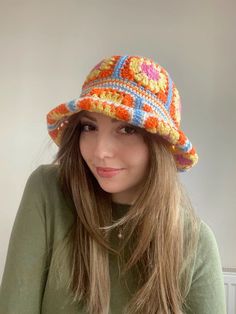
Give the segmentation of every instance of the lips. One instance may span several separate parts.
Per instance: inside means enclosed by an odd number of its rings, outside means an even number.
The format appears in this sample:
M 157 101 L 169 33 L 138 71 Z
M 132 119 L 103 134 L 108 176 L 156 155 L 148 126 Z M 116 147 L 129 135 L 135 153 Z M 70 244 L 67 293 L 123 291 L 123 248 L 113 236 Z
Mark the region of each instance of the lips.
M 101 177 L 106 178 L 110 178 L 115 176 L 119 174 L 123 169 L 124 168 L 117 168 L 101 167 L 96 167 L 97 174 Z

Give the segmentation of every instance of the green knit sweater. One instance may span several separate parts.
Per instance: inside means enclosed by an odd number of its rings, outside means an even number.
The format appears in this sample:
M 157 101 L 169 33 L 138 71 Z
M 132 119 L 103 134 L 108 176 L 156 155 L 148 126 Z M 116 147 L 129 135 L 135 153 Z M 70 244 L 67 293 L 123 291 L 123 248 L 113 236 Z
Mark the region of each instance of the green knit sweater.
M 56 246 L 64 237 L 73 222 L 73 215 L 70 200 L 66 199 L 60 189 L 58 181 L 58 165 L 42 165 L 35 170 L 28 179 L 18 212 L 15 220 L 10 239 L 0 293 L 0 314 L 81 314 L 85 313 L 81 304 L 71 304 L 71 298 L 63 285 L 56 286 L 56 282 L 54 270 L 50 263 L 50 259 Z M 213 233 L 207 224 L 201 221 L 200 231 L 196 256 L 192 273 L 189 292 L 187 298 L 187 303 L 190 309 L 186 310 L 186 314 L 226 314 L 224 286 L 219 254 L 217 244 Z M 110 314 L 121 314 L 124 307 L 130 298 L 130 291 L 135 288 L 135 279 L 130 272 L 126 279 L 128 289 L 123 280 L 119 280 L 118 271 L 118 264 L 115 255 L 110 255 L 111 298 L 110 309 Z M 115 208 L 117 216 L 122 215 L 122 211 L 127 210 L 127 206 L 118 204 Z

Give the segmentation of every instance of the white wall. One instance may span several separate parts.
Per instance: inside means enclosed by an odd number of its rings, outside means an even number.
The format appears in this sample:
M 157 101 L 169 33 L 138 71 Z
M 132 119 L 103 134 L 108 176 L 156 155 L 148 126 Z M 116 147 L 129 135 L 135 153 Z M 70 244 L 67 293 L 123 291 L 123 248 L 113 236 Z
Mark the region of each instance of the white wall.
M 39 1 L 33 0 L 1 0 L 0 5 L 0 133 L 1 152 L 0 156 L 1 174 L 0 178 L 1 204 L 0 237 L 0 277 L 3 270 L 11 228 L 16 214 L 27 177 L 39 164 L 51 162 L 57 148 L 50 141 L 46 131 L 45 114 L 57 104 L 79 96 L 81 85 L 88 71 L 102 58 L 114 54 L 134 54 L 147 56 L 152 58 L 167 68 L 181 93 L 183 106 L 182 127 L 197 148 L 200 158 L 199 164 L 191 171 L 181 175 L 199 214 L 211 227 L 215 233 L 224 267 L 236 267 L 236 253 L 235 249 L 236 223 L 235 181 L 236 173 L 235 159 L 236 151 L 235 133 L 236 117 L 235 89 L 236 51 L 235 37 L 236 21 L 236 2 L 232 0 L 167 1 L 149 0 L 126 0 L 122 1 L 106 0 L 94 1 L 64 0 Z

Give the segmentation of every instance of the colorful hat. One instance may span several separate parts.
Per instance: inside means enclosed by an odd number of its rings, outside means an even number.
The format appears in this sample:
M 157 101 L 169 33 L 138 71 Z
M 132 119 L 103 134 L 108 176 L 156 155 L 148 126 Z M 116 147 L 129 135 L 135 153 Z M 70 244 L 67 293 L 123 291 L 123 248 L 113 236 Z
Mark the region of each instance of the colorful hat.
M 151 133 L 157 134 L 167 140 L 171 145 L 172 152 L 175 158 L 178 171 L 185 171 L 189 169 L 197 163 L 198 157 L 190 141 L 180 128 L 180 117 L 181 105 L 179 93 L 175 85 L 170 76 L 164 68 L 150 59 L 138 56 L 113 56 L 103 60 L 94 67 L 87 77 L 82 87 L 81 97 L 59 105 L 50 111 L 47 115 L 48 132 L 55 143 L 59 146 L 61 134 L 63 129 L 67 124 L 67 119 L 70 115 L 84 110 L 102 113 L 112 118 L 125 121 L 131 124 L 142 128 Z

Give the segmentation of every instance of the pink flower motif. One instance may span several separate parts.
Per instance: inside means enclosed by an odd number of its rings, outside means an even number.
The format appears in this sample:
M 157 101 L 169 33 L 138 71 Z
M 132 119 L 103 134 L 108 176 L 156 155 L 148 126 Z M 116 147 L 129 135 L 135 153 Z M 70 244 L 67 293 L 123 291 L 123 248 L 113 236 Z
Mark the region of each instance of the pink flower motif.
M 142 63 L 141 68 L 142 72 L 144 72 L 150 80 L 151 79 L 156 81 L 159 79 L 159 75 L 160 76 L 158 71 L 154 68 L 153 64 L 150 64 Z
M 191 160 L 188 159 L 183 157 L 184 156 L 179 155 L 175 155 L 175 159 L 177 160 L 179 164 L 186 165 L 187 165 L 191 164 Z

